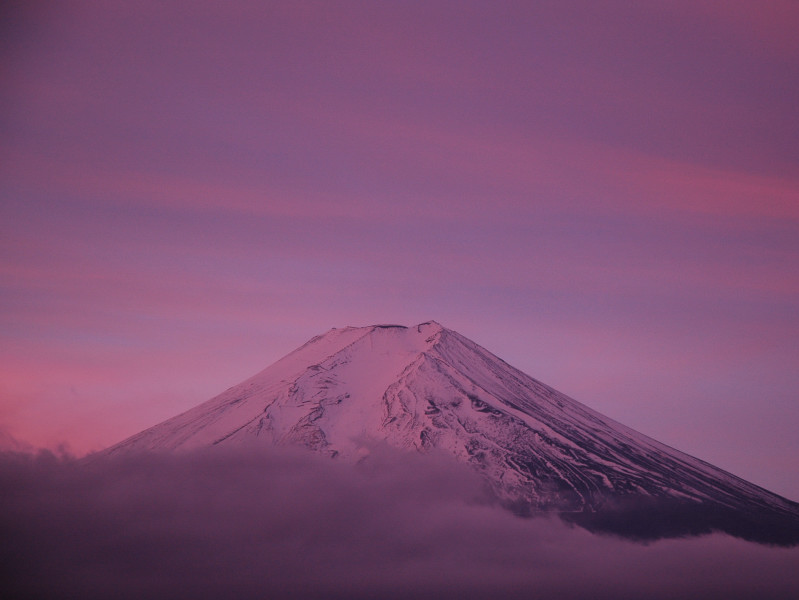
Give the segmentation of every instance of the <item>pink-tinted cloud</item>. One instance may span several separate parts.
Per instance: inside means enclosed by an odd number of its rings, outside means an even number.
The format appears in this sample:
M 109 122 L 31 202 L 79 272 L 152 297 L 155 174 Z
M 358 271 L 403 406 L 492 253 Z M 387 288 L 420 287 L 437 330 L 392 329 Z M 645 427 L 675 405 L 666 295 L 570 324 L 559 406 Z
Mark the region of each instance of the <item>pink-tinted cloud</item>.
M 644 545 L 591 534 L 545 518 L 522 520 L 489 504 L 479 478 L 467 469 L 435 456 L 406 456 L 378 449 L 357 467 L 311 455 L 280 450 L 267 454 L 212 452 L 167 456 L 144 456 L 82 464 L 50 456 L 0 455 L 0 483 L 9 492 L 0 496 L 0 514 L 4 535 L 0 543 L 11 578 L 4 583 L 11 594 L 52 599 L 75 594 L 83 598 L 128 597 L 213 597 L 362 598 L 497 598 L 557 597 L 562 598 L 669 598 L 698 595 L 704 598 L 793 598 L 799 590 L 795 575 L 799 559 L 796 549 L 760 546 L 719 535 L 662 541 Z

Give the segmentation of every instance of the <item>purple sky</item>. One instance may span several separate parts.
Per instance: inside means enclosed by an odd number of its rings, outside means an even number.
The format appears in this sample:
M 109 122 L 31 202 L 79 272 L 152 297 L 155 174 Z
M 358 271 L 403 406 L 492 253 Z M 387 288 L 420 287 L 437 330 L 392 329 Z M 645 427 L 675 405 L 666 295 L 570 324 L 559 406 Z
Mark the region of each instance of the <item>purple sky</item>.
M 791 0 L 757 2 L 365 2 L 21 3 L 2 14 L 0 78 L 0 434 L 42 447 L 66 442 L 76 454 L 104 447 L 215 395 L 333 326 L 438 321 L 474 340 L 520 369 L 621 422 L 795 500 L 799 498 L 799 5 Z

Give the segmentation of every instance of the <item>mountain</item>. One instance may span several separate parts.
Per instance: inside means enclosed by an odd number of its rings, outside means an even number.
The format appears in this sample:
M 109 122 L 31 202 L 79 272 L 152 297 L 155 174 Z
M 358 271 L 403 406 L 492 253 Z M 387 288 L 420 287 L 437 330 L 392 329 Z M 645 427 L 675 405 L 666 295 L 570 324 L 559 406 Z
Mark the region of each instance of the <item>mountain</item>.
M 359 460 L 376 441 L 398 448 L 445 452 L 472 466 L 486 478 L 501 503 L 525 516 L 548 510 L 585 528 L 641 539 L 705 533 L 716 530 L 759 542 L 778 544 L 799 544 L 799 505 L 711 465 L 658 442 L 604 416 L 515 369 L 475 343 L 433 321 L 411 327 L 388 325 L 334 329 L 313 339 L 263 371 L 214 398 L 107 449 L 104 456 L 116 456 L 139 450 L 180 450 L 213 446 L 264 446 L 295 444 L 341 459 Z

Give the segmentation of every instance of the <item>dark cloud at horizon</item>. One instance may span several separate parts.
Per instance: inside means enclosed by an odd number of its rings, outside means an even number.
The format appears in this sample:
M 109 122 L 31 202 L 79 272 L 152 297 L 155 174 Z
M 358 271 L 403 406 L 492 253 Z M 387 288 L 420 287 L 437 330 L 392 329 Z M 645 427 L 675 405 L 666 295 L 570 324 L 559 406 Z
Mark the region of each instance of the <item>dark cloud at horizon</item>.
M 719 535 L 642 544 L 594 535 L 549 518 L 521 519 L 493 505 L 478 476 L 442 457 L 419 456 L 378 448 L 358 466 L 284 448 L 267 453 L 205 451 L 178 455 L 140 455 L 122 459 L 81 461 L 49 454 L 3 453 L 0 457 L 0 557 L 6 570 L 3 597 L 79 598 L 448 598 L 677 598 L 796 598 L 799 594 L 799 549 L 771 548 Z

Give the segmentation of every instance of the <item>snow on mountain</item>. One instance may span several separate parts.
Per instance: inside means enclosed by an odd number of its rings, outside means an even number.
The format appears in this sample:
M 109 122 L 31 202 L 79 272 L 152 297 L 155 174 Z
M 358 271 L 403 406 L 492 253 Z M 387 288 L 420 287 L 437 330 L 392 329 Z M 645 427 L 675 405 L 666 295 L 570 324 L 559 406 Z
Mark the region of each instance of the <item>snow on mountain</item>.
M 549 509 L 587 528 L 646 538 L 720 530 L 751 539 L 773 543 L 799 543 L 799 505 L 625 427 L 515 369 L 470 340 L 432 321 L 412 327 L 389 325 L 335 329 L 313 339 L 263 371 L 214 398 L 109 448 L 103 455 L 114 456 L 137 450 L 181 450 L 218 445 L 259 446 L 297 444 L 332 456 L 356 461 L 367 454 L 371 445 L 382 441 L 396 448 L 446 452 L 482 473 L 502 503 L 525 515 Z

